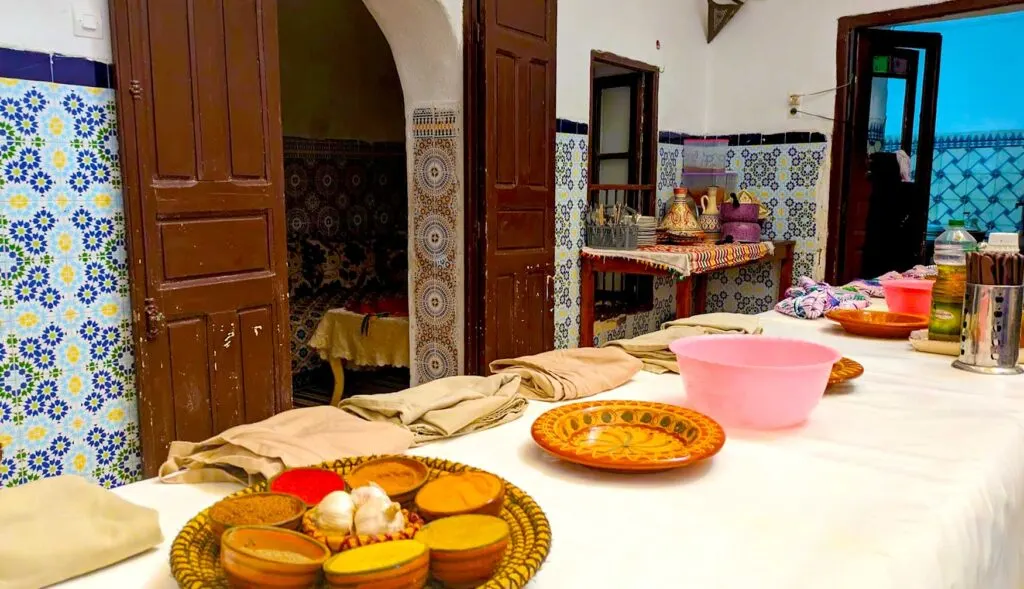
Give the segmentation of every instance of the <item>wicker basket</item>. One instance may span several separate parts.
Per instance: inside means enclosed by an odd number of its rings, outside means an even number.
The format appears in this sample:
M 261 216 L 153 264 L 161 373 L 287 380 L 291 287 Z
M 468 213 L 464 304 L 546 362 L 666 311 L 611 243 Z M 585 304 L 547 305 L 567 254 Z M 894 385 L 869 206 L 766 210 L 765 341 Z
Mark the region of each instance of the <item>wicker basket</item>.
M 636 225 L 628 224 L 605 226 L 600 226 L 588 223 L 586 227 L 586 243 L 588 247 L 603 249 L 636 249 L 637 245 L 638 231 Z

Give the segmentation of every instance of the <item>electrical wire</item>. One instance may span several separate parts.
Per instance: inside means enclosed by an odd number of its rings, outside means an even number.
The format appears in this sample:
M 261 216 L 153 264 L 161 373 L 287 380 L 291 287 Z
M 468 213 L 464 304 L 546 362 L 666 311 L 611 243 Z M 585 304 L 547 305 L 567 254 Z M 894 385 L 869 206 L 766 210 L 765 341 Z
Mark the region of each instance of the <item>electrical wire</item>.
M 802 97 L 806 97 L 819 95 L 837 91 L 844 88 L 848 87 L 854 84 L 856 80 L 856 76 L 853 76 L 850 81 L 842 85 L 827 89 L 815 92 L 800 94 L 794 94 L 794 96 Z

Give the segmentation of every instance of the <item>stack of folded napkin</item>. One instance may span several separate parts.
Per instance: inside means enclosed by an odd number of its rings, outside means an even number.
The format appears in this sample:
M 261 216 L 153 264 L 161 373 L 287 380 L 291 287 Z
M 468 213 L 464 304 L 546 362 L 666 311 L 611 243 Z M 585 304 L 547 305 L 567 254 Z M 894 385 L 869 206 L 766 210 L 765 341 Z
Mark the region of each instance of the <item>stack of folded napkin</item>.
M 682 338 L 701 335 L 734 333 L 759 334 L 763 331 L 756 316 L 727 313 L 711 313 L 665 322 L 660 330 L 633 338 L 613 341 L 603 345 L 608 348 L 617 348 L 642 361 L 644 370 L 652 373 L 679 372 L 675 354 L 669 350 L 669 343 Z
M 559 401 L 585 398 L 617 387 L 629 381 L 642 367 L 642 362 L 617 348 L 578 348 L 552 351 L 530 356 L 494 361 L 490 364 L 491 372 L 517 375 L 522 378 L 519 393 L 525 397 L 546 401 Z

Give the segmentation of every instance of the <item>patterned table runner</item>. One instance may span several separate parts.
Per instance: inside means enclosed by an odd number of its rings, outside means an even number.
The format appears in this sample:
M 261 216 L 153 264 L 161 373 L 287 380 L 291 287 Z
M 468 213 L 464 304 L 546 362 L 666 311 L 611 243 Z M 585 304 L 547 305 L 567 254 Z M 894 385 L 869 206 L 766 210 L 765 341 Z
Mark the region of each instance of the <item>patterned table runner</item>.
M 772 255 L 774 251 L 774 242 L 764 241 L 759 243 L 714 245 L 716 244 L 642 246 L 635 250 L 612 250 L 584 247 L 581 256 L 599 259 L 618 259 L 639 262 L 655 268 L 670 272 L 678 278 L 684 278 L 692 274 L 704 274 L 715 270 L 737 266 Z

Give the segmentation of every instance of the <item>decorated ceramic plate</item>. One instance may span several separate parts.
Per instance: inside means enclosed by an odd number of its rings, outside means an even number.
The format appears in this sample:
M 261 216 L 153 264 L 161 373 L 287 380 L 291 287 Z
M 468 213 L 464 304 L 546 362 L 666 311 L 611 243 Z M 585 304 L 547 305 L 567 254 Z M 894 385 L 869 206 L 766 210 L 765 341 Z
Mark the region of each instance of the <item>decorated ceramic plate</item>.
M 667 404 L 637 401 L 598 401 L 565 405 L 548 411 L 536 419 L 531 430 L 535 442 L 546 451 L 559 458 L 594 468 L 621 472 L 660 471 L 690 465 L 715 455 L 725 443 L 724 429 L 709 417 L 691 410 Z
M 843 357 L 833 366 L 828 382 L 828 386 L 836 385 L 856 378 L 862 375 L 864 371 L 863 365 L 849 358 Z
M 868 337 L 883 338 L 907 338 L 912 331 L 927 327 L 928 318 L 902 313 L 858 310 L 838 309 L 830 311 L 826 314 L 827 318 L 839 324 L 849 333 Z

